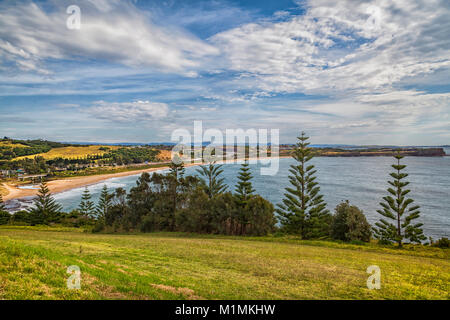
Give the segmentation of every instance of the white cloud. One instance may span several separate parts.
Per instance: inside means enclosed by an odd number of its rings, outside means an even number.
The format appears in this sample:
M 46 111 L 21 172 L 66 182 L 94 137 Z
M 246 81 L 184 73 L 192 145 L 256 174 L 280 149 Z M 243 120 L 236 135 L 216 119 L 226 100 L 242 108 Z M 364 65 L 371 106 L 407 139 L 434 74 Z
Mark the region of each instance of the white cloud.
M 166 118 L 169 114 L 169 108 L 167 104 L 155 102 L 145 101 L 123 102 L 113 102 L 97 101 L 89 108 L 84 110 L 98 119 L 103 119 L 118 122 L 138 122 L 156 120 L 160 120 Z
M 69 30 L 66 26 L 66 20 L 69 16 L 64 10 L 71 3 L 59 2 L 55 10 L 51 12 L 46 12 L 36 4 L 23 2 L 10 7 L 7 3 L 0 4 L 0 62 L 7 63 L 14 63 L 21 69 L 25 71 L 35 71 L 45 74 L 51 72 L 43 67 L 45 59 L 93 59 L 104 60 L 134 67 L 149 66 L 167 72 L 175 72 L 195 76 L 195 69 L 199 67 L 202 58 L 219 53 L 217 49 L 190 34 L 177 29 L 159 26 L 151 22 L 150 17 L 141 12 L 130 2 L 107 1 L 97 2 L 93 5 L 91 1 L 84 1 L 79 4 L 81 11 L 81 30 Z
M 211 40 L 227 54 L 230 69 L 238 71 L 253 79 L 250 83 L 253 87 L 272 92 L 338 92 L 344 90 L 370 91 L 386 89 L 407 77 L 430 73 L 438 69 L 450 67 L 450 42 L 448 38 L 450 31 L 450 23 L 448 19 L 450 8 L 444 1 L 421 1 L 399 0 L 394 2 L 386 0 L 366 1 L 350 1 L 319 0 L 308 2 L 305 15 L 294 16 L 287 20 L 271 22 L 266 21 L 248 24 L 215 35 Z
M 210 40 L 226 53 L 227 67 L 241 75 L 234 83 L 242 90 L 272 93 L 300 93 L 326 95 L 327 99 L 301 101 L 295 106 L 287 101 L 293 110 L 277 117 L 270 117 L 269 123 L 283 123 L 292 128 L 302 126 L 331 141 L 339 136 L 356 141 L 355 132 L 363 139 L 377 141 L 395 139 L 399 142 L 424 130 L 442 141 L 442 128 L 450 128 L 450 94 L 428 92 L 418 89 L 402 89 L 407 83 L 426 86 L 431 79 L 432 85 L 447 83 L 450 67 L 450 19 L 450 6 L 448 1 L 391 0 L 353 1 L 315 0 L 299 3 L 307 8 L 304 15 L 267 19 L 241 26 L 215 35 Z M 443 83 L 433 79 L 433 74 L 446 75 Z M 311 114 L 305 116 L 304 110 Z M 274 113 L 280 110 L 273 108 Z

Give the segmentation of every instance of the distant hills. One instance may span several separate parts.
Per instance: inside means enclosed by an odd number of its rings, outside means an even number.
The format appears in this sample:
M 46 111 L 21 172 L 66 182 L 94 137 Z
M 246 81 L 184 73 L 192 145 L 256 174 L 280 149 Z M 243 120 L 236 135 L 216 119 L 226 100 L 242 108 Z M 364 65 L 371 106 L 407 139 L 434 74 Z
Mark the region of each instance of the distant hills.
M 70 141 L 66 142 L 53 142 L 41 139 L 26 140 L 7 138 L 12 140 L 19 141 L 32 141 L 34 142 L 39 141 L 47 143 L 59 144 L 68 145 L 84 145 L 125 146 L 142 146 L 146 145 L 151 146 L 174 146 L 178 143 L 170 142 L 151 142 L 147 143 L 141 142 L 119 142 L 115 143 L 95 142 Z M 311 147 L 316 148 L 329 148 L 352 149 L 360 149 L 383 148 L 435 148 L 437 147 L 450 148 L 450 145 L 410 145 L 406 146 L 386 145 L 363 145 L 341 144 L 311 144 Z M 280 145 L 285 146 L 293 146 L 295 143 L 280 143 Z M 209 141 L 205 141 L 201 144 L 206 147 L 212 143 Z M 241 143 L 236 145 L 242 145 Z

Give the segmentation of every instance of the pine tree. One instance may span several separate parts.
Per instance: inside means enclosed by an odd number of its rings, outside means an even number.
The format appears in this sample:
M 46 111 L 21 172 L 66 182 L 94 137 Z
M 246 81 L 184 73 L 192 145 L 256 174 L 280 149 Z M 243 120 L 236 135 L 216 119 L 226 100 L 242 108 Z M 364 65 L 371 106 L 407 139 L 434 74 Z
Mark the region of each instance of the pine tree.
M 237 183 L 235 191 L 239 201 L 243 203 L 249 199 L 255 190 L 253 189 L 251 181 L 252 177 L 248 163 L 245 161 L 241 166 L 238 176 L 238 183 Z
M 108 190 L 106 185 L 104 185 L 102 189 L 98 203 L 95 209 L 95 213 L 97 214 L 97 218 L 100 220 L 105 218 L 108 212 L 108 211 L 112 204 L 111 200 L 112 196 L 108 193 Z
M 27 211 L 34 216 L 34 223 L 39 224 L 41 223 L 46 224 L 57 221 L 58 218 L 62 210 L 62 206 L 55 201 L 47 186 L 46 182 L 42 182 L 37 196 L 34 200 L 34 207 L 33 207 Z
M 94 215 L 94 211 L 95 209 L 94 204 L 91 200 L 91 195 L 87 187 L 86 187 L 82 195 L 81 202 L 79 206 L 79 210 L 82 215 L 84 216 L 91 217 Z
M 184 176 L 185 170 L 183 162 L 181 162 L 178 164 L 174 162 L 171 162 L 169 166 L 170 170 L 169 174 L 172 175 L 178 182 Z
M 224 192 L 227 188 L 227 185 L 224 184 L 224 178 L 218 178 L 224 170 L 220 168 L 224 165 L 214 165 L 214 163 L 211 163 L 207 166 L 200 166 L 200 169 L 195 170 L 206 179 L 201 181 L 204 189 L 210 199 L 219 194 Z
M 169 177 L 172 177 L 172 180 L 169 185 L 169 192 L 171 200 L 170 202 L 171 208 L 169 215 L 170 216 L 169 221 L 170 229 L 172 232 L 175 228 L 175 216 L 177 209 L 179 206 L 179 192 L 183 182 L 184 172 L 185 172 L 184 165 L 182 161 L 176 161 L 179 163 L 171 162 L 170 166 L 170 170 Z
M 401 172 L 407 165 L 401 165 L 400 160 L 404 157 L 398 152 L 394 157 L 398 163 L 391 165 L 396 171 L 389 174 L 395 180 L 387 182 L 393 187 L 386 190 L 391 194 L 382 198 L 385 202 L 380 202 L 382 209 L 376 211 L 386 218 L 393 220 L 393 224 L 382 217 L 374 229 L 375 237 L 383 241 L 396 242 L 401 248 L 403 239 L 407 239 L 411 242 L 415 242 L 419 243 L 427 238 L 423 234 L 422 223 L 412 224 L 412 221 L 420 217 L 419 205 L 410 206 L 414 200 L 405 196 L 411 191 L 404 188 L 410 183 L 403 180 L 409 175 Z
M 254 190 L 251 181 L 252 177 L 248 163 L 245 161 L 241 166 L 238 176 L 238 183 L 236 184 L 235 195 L 237 209 L 232 217 L 230 227 L 232 234 L 243 235 L 247 227 L 250 223 L 251 217 L 251 213 L 248 209 L 247 206 L 253 197 Z
M 292 187 L 285 188 L 286 192 L 282 204 L 278 204 L 276 211 L 279 215 L 280 222 L 287 232 L 301 235 L 303 239 L 323 237 L 329 235 L 329 226 L 331 222 L 331 216 L 329 212 L 326 208 L 326 204 L 323 199 L 323 196 L 319 194 L 320 188 L 314 175 L 316 172 L 314 165 L 307 164 L 313 157 L 313 152 L 309 145 L 308 138 L 303 131 L 300 137 L 297 137 L 298 141 L 292 157 L 299 163 L 296 165 L 291 165 L 289 180 Z

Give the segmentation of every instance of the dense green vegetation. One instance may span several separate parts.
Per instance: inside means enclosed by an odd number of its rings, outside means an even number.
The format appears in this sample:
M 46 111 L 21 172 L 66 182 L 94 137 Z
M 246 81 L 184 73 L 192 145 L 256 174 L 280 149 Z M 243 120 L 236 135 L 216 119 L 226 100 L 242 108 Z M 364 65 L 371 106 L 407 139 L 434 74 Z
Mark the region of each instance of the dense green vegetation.
M 233 194 L 228 192 L 211 195 L 208 191 L 209 182 L 205 181 L 193 176 L 185 176 L 183 166 L 172 164 L 170 173 L 166 175 L 155 173 L 151 176 L 146 172 L 138 179 L 136 187 L 132 188 L 128 195 L 120 188 L 110 195 L 104 195 L 103 199 L 109 198 L 111 205 L 98 216 L 95 227 L 96 231 L 123 231 L 139 230 L 144 232 L 159 231 L 179 231 L 239 235 L 264 235 L 274 230 L 275 220 L 271 203 L 259 196 L 247 194 L 243 199 L 239 193 Z
M 149 162 L 156 162 L 157 160 L 156 156 L 158 155 L 159 151 L 153 148 L 147 147 L 136 147 L 132 148 L 119 148 L 118 150 L 114 150 L 104 155 L 104 160 L 100 161 L 100 163 L 107 164 L 112 164 L 123 165 L 140 163 Z

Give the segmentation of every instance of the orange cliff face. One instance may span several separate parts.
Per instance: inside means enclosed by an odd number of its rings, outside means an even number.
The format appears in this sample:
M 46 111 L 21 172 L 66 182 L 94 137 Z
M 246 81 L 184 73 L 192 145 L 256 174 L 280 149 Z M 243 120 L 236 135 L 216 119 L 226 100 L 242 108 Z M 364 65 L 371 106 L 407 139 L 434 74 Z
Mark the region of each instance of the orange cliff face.
M 158 150 L 160 151 L 158 155 L 157 154 L 157 159 L 160 161 L 170 161 L 171 159 L 171 151 L 167 150 Z

